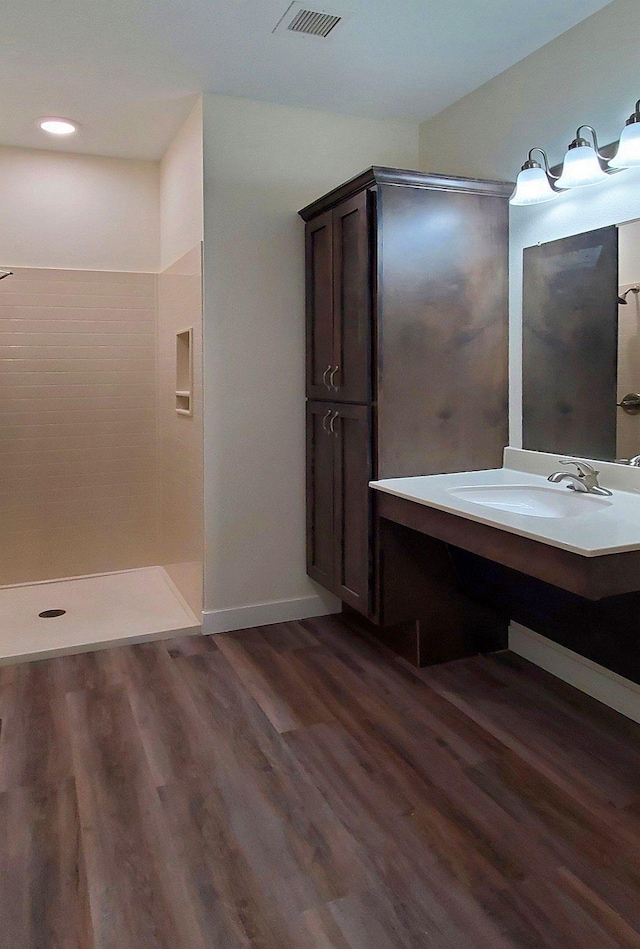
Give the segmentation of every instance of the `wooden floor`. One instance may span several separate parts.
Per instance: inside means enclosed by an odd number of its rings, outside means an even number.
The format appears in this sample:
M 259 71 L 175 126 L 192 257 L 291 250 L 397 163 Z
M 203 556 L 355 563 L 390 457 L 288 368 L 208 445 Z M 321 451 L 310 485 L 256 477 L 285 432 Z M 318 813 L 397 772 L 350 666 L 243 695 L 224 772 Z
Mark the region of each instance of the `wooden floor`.
M 223 635 L 133 646 L 0 669 L 0 946 L 4 949 L 145 949 L 488 949 L 548 947 L 603 949 L 640 947 L 640 728 L 508 653 L 417 671 L 361 640 L 343 619 L 322 618 Z

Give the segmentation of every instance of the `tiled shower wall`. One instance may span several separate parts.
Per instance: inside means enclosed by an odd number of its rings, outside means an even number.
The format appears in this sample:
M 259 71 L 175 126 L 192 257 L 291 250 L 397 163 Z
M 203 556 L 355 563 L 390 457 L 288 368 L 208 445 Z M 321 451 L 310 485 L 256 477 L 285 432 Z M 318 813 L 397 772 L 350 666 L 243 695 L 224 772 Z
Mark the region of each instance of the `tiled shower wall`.
M 159 539 L 157 469 L 155 274 L 18 269 L 0 285 L 0 585 L 129 568 L 158 563 Z
M 193 610 L 197 613 L 202 609 L 203 511 L 203 413 L 202 384 L 202 277 L 201 248 L 199 244 L 158 276 L 158 407 L 159 443 L 160 560 Z M 194 382 L 191 417 L 175 413 L 176 370 L 175 365 L 176 334 L 193 326 L 193 350 Z

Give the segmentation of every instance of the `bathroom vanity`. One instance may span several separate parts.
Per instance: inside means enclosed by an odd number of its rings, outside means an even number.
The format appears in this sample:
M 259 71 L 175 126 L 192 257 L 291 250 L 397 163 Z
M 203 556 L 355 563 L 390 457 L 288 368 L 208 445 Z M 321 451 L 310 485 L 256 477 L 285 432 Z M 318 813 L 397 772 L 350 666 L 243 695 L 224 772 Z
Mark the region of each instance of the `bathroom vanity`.
M 539 470 L 542 459 L 529 460 L 534 453 L 505 449 L 505 467 L 499 469 L 420 477 L 384 480 L 370 483 L 380 494 L 377 507 L 380 516 L 592 600 L 637 591 L 640 587 L 640 496 L 632 491 L 617 490 L 608 497 L 568 490 L 566 483 L 552 484 Z M 554 456 L 543 456 L 550 471 L 554 463 Z M 640 471 L 634 470 L 632 474 L 640 483 Z
M 417 653 L 411 657 L 412 642 L 406 635 L 403 652 L 419 663 L 459 657 L 488 648 L 504 634 L 509 620 L 516 620 L 626 676 L 640 682 L 640 663 L 620 645 L 637 634 L 640 581 L 640 471 L 603 463 L 604 481 L 614 489 L 609 497 L 573 492 L 563 484 L 550 484 L 546 476 L 558 466 L 558 456 L 506 448 L 504 465 L 501 469 L 371 482 L 376 496 L 382 544 L 387 553 L 384 563 L 387 600 L 381 619 L 397 637 L 413 615 Z M 402 588 L 408 574 L 416 586 L 408 603 Z M 433 574 L 438 552 L 442 567 Z M 440 641 L 441 630 L 447 631 L 446 642 Z

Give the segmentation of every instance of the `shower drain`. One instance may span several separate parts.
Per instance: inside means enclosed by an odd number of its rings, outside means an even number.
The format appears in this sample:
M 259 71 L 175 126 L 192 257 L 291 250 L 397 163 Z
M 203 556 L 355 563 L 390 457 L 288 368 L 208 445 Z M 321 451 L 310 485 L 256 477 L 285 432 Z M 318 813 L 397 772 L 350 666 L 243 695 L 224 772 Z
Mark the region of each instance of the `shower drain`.
M 38 614 L 39 618 L 53 618 L 61 616 L 66 614 L 66 610 L 60 609 L 51 609 L 42 611 Z

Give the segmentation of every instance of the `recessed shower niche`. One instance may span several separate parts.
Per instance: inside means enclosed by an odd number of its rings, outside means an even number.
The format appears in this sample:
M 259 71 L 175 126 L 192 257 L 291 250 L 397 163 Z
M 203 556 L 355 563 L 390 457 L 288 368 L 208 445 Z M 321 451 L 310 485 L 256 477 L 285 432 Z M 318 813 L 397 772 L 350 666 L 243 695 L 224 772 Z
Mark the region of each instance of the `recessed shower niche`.
M 176 333 L 176 414 L 189 416 L 193 414 L 192 404 L 193 386 L 193 327 Z

